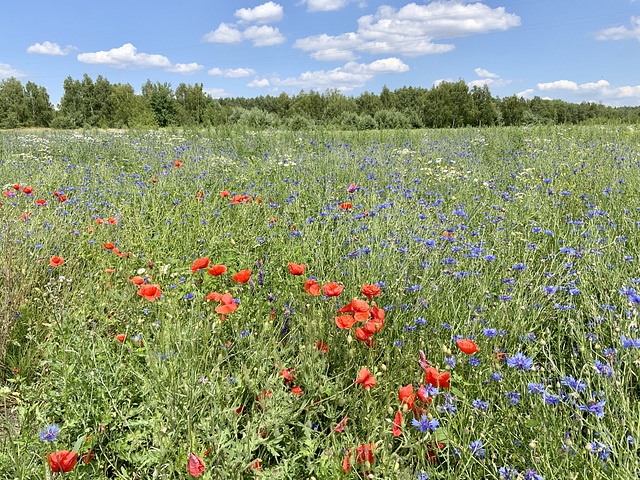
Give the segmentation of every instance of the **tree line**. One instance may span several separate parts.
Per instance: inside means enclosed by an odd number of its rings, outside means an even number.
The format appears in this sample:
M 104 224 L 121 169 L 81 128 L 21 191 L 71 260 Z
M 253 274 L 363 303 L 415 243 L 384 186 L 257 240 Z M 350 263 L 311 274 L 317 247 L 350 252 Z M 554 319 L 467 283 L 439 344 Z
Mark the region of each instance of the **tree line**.
M 283 92 L 278 96 L 241 97 L 214 99 L 204 91 L 202 84 L 188 85 L 181 82 L 174 91 L 170 83 L 146 81 L 138 95 L 130 84 L 113 84 L 100 75 L 94 81 L 85 73 L 82 79 L 67 77 L 64 81 L 64 94 L 58 106 L 54 108 L 44 87 L 28 82 L 24 85 L 14 77 L 0 81 L 0 128 L 47 127 L 67 129 L 78 128 L 124 128 L 177 126 L 182 127 L 236 125 L 254 129 L 276 127 L 303 129 L 319 126 L 351 130 L 403 128 L 451 128 L 467 126 L 570 124 L 608 122 L 640 123 L 640 107 L 614 107 L 585 102 L 578 104 L 557 100 L 547 100 L 537 97 L 526 99 L 513 95 L 505 98 L 493 97 L 488 86 L 469 86 L 462 80 L 438 83 L 431 88 L 403 87 L 392 91 L 385 86 L 379 94 L 366 91 L 357 96 L 348 96 L 335 89 L 322 93 L 311 90 L 291 96 Z

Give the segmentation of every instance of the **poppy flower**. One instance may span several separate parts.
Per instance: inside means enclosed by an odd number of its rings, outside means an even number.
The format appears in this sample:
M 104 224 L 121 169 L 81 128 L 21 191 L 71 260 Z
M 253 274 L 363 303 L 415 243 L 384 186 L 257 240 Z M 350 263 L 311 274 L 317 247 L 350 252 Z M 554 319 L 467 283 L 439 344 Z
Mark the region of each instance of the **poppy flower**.
M 348 202 L 344 202 L 339 205 L 339 208 L 342 210 L 347 210 L 352 208 L 352 204 Z
M 58 196 L 58 199 L 60 203 L 62 203 L 66 201 L 67 200 L 67 196 L 63 194 L 62 194 Z
M 356 338 L 361 341 L 365 342 L 369 340 L 372 334 L 370 333 L 366 330 L 361 327 L 357 327 L 356 330 Z
M 479 350 L 476 344 L 472 340 L 466 339 L 460 339 L 456 341 L 456 342 L 458 346 L 461 351 L 467 354 L 472 354 L 478 351 L 480 351 Z
M 361 383 L 363 387 L 363 390 L 369 389 L 376 385 L 376 378 L 370 376 L 370 372 L 368 368 L 364 367 L 359 371 L 358 377 L 354 383 Z
M 122 252 L 120 252 L 118 248 L 113 248 L 113 252 L 119 256 L 120 257 L 124 256 L 123 255 Z
M 210 292 L 205 298 L 205 300 L 212 301 L 212 300 L 217 302 L 221 301 L 222 295 L 222 294 L 215 292 Z
M 303 394 L 303 390 L 299 387 L 298 386 L 294 386 L 291 391 L 299 397 Z
M 102 225 L 105 223 L 103 219 L 102 218 L 98 218 L 95 220 L 97 224 Z
M 208 268 L 210 263 L 210 259 L 208 257 L 204 257 L 202 258 L 196 259 L 191 266 L 191 270 L 193 274 L 194 273 L 198 270 Z
M 374 443 L 369 443 L 361 446 L 356 449 L 357 454 L 356 458 L 358 464 L 368 462 L 371 464 L 374 462 L 373 452 L 377 447 Z
M 82 457 L 81 461 L 85 464 L 89 464 L 92 459 L 94 455 L 94 450 L 90 450 L 90 451 L 83 454 Z
M 121 333 L 116 336 L 116 340 L 120 342 L 123 342 L 125 340 L 126 336 L 125 334 Z
M 230 195 L 230 192 L 225 190 L 224 192 L 223 190 L 220 194 L 221 197 L 226 197 Z
M 347 191 L 348 193 L 352 193 L 355 192 L 357 188 L 355 184 L 354 185 L 353 183 L 348 186 Z
M 322 287 L 322 289 L 326 296 L 331 297 L 340 295 L 344 288 L 344 286 L 340 285 L 335 282 L 329 282 Z
M 22 188 L 19 184 L 15 184 L 14 183 L 13 188 L 18 191 L 22 189 Z
M 428 367 L 425 371 L 425 382 L 426 382 L 437 388 L 440 387 L 446 388 L 450 388 L 449 380 L 450 378 L 450 372 L 446 371 L 444 372 L 440 372 L 434 367 Z
M 334 431 L 341 433 L 344 429 L 346 426 L 346 424 L 348 417 L 346 414 L 345 417 L 334 427 Z
M 326 354 L 328 351 L 328 346 L 325 342 L 317 341 L 315 343 L 317 350 L 324 354 Z
M 113 250 L 115 246 L 114 243 L 103 243 L 104 248 L 111 250 Z
M 289 263 L 288 268 L 291 274 L 294 275 L 301 275 L 303 274 L 306 267 L 307 266 L 303 264 Z
M 402 415 L 400 411 L 398 411 L 395 416 L 393 426 L 393 433 L 394 437 L 398 437 L 400 436 L 402 432 L 401 433 L 400 427 L 402 423 Z
M 108 218 L 107 221 L 108 223 L 114 225 L 112 224 L 117 224 L 117 220 L 113 218 Z
M 25 221 L 30 218 L 31 218 L 32 215 L 30 213 L 26 212 L 22 214 L 20 218 L 22 220 L 20 221 Z M 0 202 L 0 206 L 2 206 L 2 202 Z
M 320 295 L 320 287 L 315 281 L 315 280 L 310 279 L 305 282 L 305 289 L 306 293 L 310 294 L 315 296 Z
M 107 268 L 106 270 L 105 268 L 105 272 L 108 273 L 113 273 L 117 271 L 114 269 Z
M 371 301 L 373 296 L 377 297 L 381 294 L 381 290 L 378 286 L 374 284 L 372 285 L 364 284 L 360 292 L 364 295 Z
M 215 308 L 215 310 L 217 313 L 225 315 L 234 311 L 237 310 L 238 306 L 233 299 L 231 293 L 226 293 L 219 299 L 222 303 L 221 305 Z
M 57 197 L 62 193 L 57 190 L 55 190 L 53 194 L 55 194 L 53 195 Z
M 295 371 L 290 369 L 284 369 L 279 372 L 279 375 L 284 377 L 284 378 L 287 383 L 293 381 L 295 376 Z
M 36 203 L 37 206 L 46 206 L 47 204 L 46 200 L 40 199 L 41 200 L 37 200 Z
M 232 280 L 233 280 L 241 284 L 242 284 L 246 283 L 249 279 L 253 270 L 246 270 L 242 270 L 234 275 L 233 277 L 232 275 Z
M 143 285 L 145 281 L 144 278 L 143 278 L 139 276 L 134 276 L 136 277 L 129 277 L 130 280 L 137 286 Z
M 348 315 L 342 315 L 344 316 L 335 317 L 335 322 L 338 327 L 342 329 L 349 329 L 354 325 L 356 321 L 352 316 Z
M 5 191 L 3 194 L 6 198 L 15 197 L 15 192 L 11 191 Z
M 203 463 L 202 459 L 193 453 L 190 453 L 188 459 L 188 463 L 187 465 L 189 474 L 197 478 L 205 469 L 204 463 Z
M 249 467 L 251 471 L 261 472 L 261 469 L 259 460 L 254 461 L 256 462 L 251 463 Z
M 424 403 L 432 403 L 432 398 L 428 395 L 426 387 L 423 385 L 421 385 L 416 394 L 419 399 Z
M 407 405 L 408 410 L 412 410 L 414 406 L 415 402 L 415 395 L 413 392 L 413 388 L 412 383 L 408 385 L 400 388 L 399 391 L 399 399 L 401 403 Z
M 339 310 L 339 313 L 349 312 L 354 313 L 354 317 L 356 321 L 366 321 L 369 317 L 369 305 L 363 300 L 353 298 L 351 303 L 346 305 Z
M 64 260 L 63 258 L 58 256 L 53 256 L 55 257 L 51 257 L 50 261 L 50 265 L 53 267 L 57 267 L 62 265 Z
M 224 265 L 216 265 L 212 267 L 208 270 L 208 274 L 212 276 L 218 276 L 223 274 L 227 272 L 227 267 Z
M 28 186 L 23 189 L 23 193 L 28 195 L 33 193 L 33 188 L 29 186 Z
M 62 450 L 64 451 L 57 451 L 51 454 L 47 455 L 48 460 L 51 468 L 53 472 L 62 472 L 67 473 L 71 471 L 75 467 L 77 460 L 78 455 L 77 452 L 72 452 Z
M 148 285 L 143 285 L 137 293 L 141 296 L 152 302 L 157 298 L 161 297 L 161 291 L 159 285 L 155 284 L 146 284 Z
M 174 166 L 179 167 L 183 166 L 181 165 L 183 164 L 179 161 L 177 159 L 174 163 Z

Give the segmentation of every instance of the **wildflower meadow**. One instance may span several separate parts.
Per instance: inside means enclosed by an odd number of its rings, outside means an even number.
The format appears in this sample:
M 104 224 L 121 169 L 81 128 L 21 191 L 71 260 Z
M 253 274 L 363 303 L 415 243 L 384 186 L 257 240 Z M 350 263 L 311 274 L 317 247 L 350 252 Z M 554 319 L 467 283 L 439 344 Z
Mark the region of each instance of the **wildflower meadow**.
M 637 327 L 640 290 L 640 128 L 630 126 L 502 127 L 480 129 L 342 132 L 336 131 L 133 130 L 125 131 L 0 131 L 0 366 L 0 478 L 7 479 L 438 479 L 632 479 L 640 474 L 640 334 Z

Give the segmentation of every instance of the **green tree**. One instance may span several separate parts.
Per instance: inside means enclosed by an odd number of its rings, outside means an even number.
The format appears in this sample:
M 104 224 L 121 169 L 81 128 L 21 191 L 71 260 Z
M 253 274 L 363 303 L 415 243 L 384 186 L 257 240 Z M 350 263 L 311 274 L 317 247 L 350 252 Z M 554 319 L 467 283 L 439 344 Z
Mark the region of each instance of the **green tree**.
M 158 126 L 163 127 L 177 125 L 178 121 L 178 117 L 177 106 L 173 91 L 170 83 L 161 84 L 160 82 L 152 83 L 151 80 L 148 80 L 142 87 L 142 94 L 147 100 L 155 116 L 156 120 Z
M 0 128 L 17 128 L 26 124 L 28 120 L 28 110 L 26 102 L 24 89 L 20 81 L 13 77 L 11 77 L 0 82 Z
M 500 110 L 503 124 L 509 126 L 520 125 L 524 124 L 525 112 L 527 109 L 526 101 L 522 98 L 515 95 L 504 98 L 500 104 Z
M 49 127 L 50 124 L 53 118 L 54 111 L 45 87 L 39 86 L 32 82 L 27 82 L 25 89 L 25 98 L 28 114 L 28 125 L 38 127 Z
M 486 84 L 481 87 L 474 85 L 471 90 L 471 97 L 472 97 L 475 109 L 475 117 L 472 124 L 482 126 L 492 126 L 496 124 L 498 120 L 498 111 L 495 104 L 495 101 L 491 94 L 487 85 Z

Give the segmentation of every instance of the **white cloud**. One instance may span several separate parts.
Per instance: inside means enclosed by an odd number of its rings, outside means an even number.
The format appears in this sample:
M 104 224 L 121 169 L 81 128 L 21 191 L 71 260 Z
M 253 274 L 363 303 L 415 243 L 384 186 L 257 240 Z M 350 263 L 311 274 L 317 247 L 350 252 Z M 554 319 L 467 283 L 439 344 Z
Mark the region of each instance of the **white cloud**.
M 572 81 L 562 80 L 546 83 L 539 83 L 537 86 L 540 91 L 567 91 L 574 92 L 581 95 L 587 95 L 591 98 L 595 97 L 603 101 L 613 101 L 621 99 L 634 99 L 636 104 L 640 104 L 640 85 L 630 86 L 622 86 L 618 87 L 611 85 L 607 80 L 602 80 L 580 84 Z
M 410 3 L 399 9 L 388 6 L 381 6 L 374 15 L 368 15 L 358 18 L 358 31 L 334 36 L 323 34 L 300 39 L 295 42 L 294 47 L 307 51 L 313 51 L 312 57 L 321 60 L 328 60 L 354 58 L 356 52 L 364 52 L 374 54 L 397 54 L 409 57 L 448 52 L 454 49 L 454 45 L 445 43 L 437 43 L 436 40 L 468 36 L 509 29 L 520 25 L 520 18 L 516 15 L 507 13 L 504 7 L 492 8 L 481 3 L 468 4 L 454 0 L 449 1 L 435 1 L 425 5 Z
M 351 0 L 303 0 L 303 3 L 307 4 L 308 11 L 312 12 L 317 11 L 331 11 L 338 10 L 345 7 Z
M 485 69 L 481 68 L 477 68 L 474 70 L 476 74 L 477 75 L 482 78 L 499 78 L 499 75 L 492 73 Z
M 397 58 L 385 58 L 373 62 L 369 64 L 363 64 L 355 62 L 349 62 L 343 66 L 328 71 L 322 70 L 312 72 L 308 71 L 302 74 L 298 77 L 290 77 L 283 80 L 277 78 L 272 80 L 272 83 L 278 86 L 296 87 L 306 89 L 323 90 L 336 88 L 341 91 L 349 91 L 355 88 L 363 87 L 366 83 L 377 75 L 384 74 L 401 73 L 409 70 L 408 66 Z
M 226 78 L 237 78 L 246 77 L 256 74 L 255 70 L 248 68 L 226 69 L 221 69 L 216 67 L 209 70 L 207 74 L 214 76 L 220 76 Z
M 0 63 L 0 80 L 9 78 L 13 77 L 20 78 L 28 76 L 29 75 L 25 72 L 20 71 L 12 67 L 8 64 Z
M 225 98 L 232 97 L 233 93 L 223 89 L 217 88 L 204 88 L 203 91 L 204 93 L 209 95 L 213 98 Z
M 282 6 L 271 1 L 266 3 L 253 8 L 244 8 L 237 10 L 234 15 L 242 21 L 248 23 L 254 23 L 263 24 L 281 21 L 283 17 L 283 8 Z
M 517 97 L 524 98 L 528 98 L 534 93 L 534 89 L 527 89 L 523 91 L 516 94 Z
M 279 29 L 265 25 L 261 26 L 251 26 L 243 31 L 238 30 L 232 24 L 221 23 L 219 27 L 214 31 L 210 32 L 203 37 L 203 41 L 218 43 L 238 43 L 244 40 L 248 40 L 252 41 L 254 46 L 258 47 L 278 45 L 285 41 L 285 37 L 280 33 Z
M 174 73 L 178 73 L 186 75 L 191 75 L 204 68 L 204 66 L 194 62 L 195 63 L 183 64 L 179 63 L 166 68 L 165 69 L 166 71 Z
M 256 88 L 261 88 L 268 87 L 270 84 L 268 79 L 255 79 L 246 86 Z
M 59 56 L 64 56 L 77 48 L 70 45 L 63 49 L 56 43 L 46 41 L 41 44 L 37 43 L 28 47 L 27 50 L 27 54 L 37 54 Z
M 82 53 L 77 56 L 78 61 L 89 64 L 107 65 L 116 68 L 127 68 L 131 69 L 140 68 L 148 68 L 157 67 L 162 68 L 166 71 L 184 74 L 192 74 L 204 67 L 196 63 L 184 64 L 172 64 L 168 58 L 164 56 L 156 54 L 138 53 L 136 47 L 129 43 L 121 47 L 112 49 L 108 51 L 101 51 L 90 53 Z
M 614 40 L 635 39 L 640 41 L 640 16 L 631 16 L 631 28 L 629 28 L 622 26 L 607 28 L 597 32 L 596 37 L 597 40 Z

